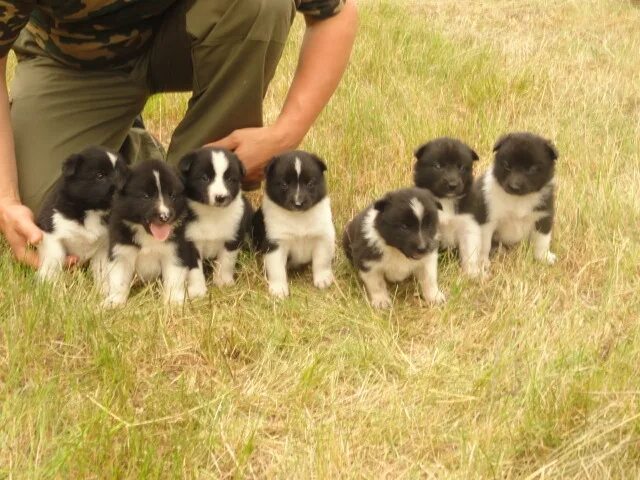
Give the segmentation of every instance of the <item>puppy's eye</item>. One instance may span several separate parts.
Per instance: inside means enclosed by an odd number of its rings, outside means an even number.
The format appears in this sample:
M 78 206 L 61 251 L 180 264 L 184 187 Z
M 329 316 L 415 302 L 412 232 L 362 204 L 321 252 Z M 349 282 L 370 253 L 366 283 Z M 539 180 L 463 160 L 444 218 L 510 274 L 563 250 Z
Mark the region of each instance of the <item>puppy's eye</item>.
M 281 182 L 280 184 L 280 188 L 284 191 L 288 190 L 288 184 L 285 182 Z
M 410 229 L 408 225 L 403 223 L 404 224 L 400 224 L 400 228 L 401 230 L 407 232 L 405 231 L 409 231 L 409 229 Z
M 528 170 L 528 171 L 530 174 L 534 174 L 538 172 L 539 170 L 539 166 L 537 165 L 532 165 Z
M 502 165 L 504 170 L 508 172 L 511 171 L 511 167 L 509 163 L 505 161 Z
M 143 198 L 147 199 L 151 199 L 152 198 L 152 194 L 151 194 L 147 192 L 146 191 L 143 195 Z
M 99 180 L 100 180 L 104 179 L 106 175 L 102 172 L 98 172 L 96 175 L 96 179 Z
M 440 169 L 442 168 L 440 163 L 439 162 L 435 162 L 434 164 L 434 168 L 436 169 Z
M 231 175 L 231 173 L 228 169 L 223 175 L 223 179 L 225 180 L 229 180 Z
M 210 176 L 207 174 L 203 174 L 200 179 L 205 182 L 211 181 L 210 180 Z
M 169 194 L 169 196 L 171 200 L 175 200 L 176 196 L 176 194 L 177 193 L 173 192 Z
M 307 184 L 307 187 L 309 188 L 313 188 L 317 185 L 316 184 L 315 180 L 309 180 Z
M 469 167 L 465 165 L 460 165 L 459 167 L 459 171 L 463 172 L 468 170 Z

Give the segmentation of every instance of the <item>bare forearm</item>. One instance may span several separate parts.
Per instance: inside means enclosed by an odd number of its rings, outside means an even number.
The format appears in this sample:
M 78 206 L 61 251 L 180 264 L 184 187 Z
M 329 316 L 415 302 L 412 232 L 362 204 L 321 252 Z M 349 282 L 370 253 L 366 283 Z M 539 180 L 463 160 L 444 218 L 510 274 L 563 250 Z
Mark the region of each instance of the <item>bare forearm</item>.
M 339 14 L 331 18 L 319 21 L 308 21 L 297 70 L 281 113 L 276 123 L 277 127 L 286 133 L 290 144 L 294 146 L 300 143 L 316 119 L 335 91 L 346 69 L 354 42 L 357 29 L 357 11 L 354 1 L 349 1 Z
M 6 75 L 7 57 L 0 59 L 0 200 L 5 199 L 15 200 L 19 199 L 17 172 L 12 128 L 10 119 L 10 115 L 8 91 L 6 83 Z

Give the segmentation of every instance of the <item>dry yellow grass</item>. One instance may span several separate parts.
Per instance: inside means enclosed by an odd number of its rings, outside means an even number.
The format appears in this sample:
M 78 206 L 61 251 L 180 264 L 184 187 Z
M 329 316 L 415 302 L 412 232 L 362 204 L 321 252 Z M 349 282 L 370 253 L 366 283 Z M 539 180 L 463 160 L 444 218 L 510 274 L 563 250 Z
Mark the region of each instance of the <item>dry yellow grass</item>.
M 639 289 L 640 227 L 640 8 L 619 0 L 525 0 L 362 2 L 358 43 L 345 81 L 303 146 L 326 157 L 337 227 L 381 192 L 410 183 L 411 149 L 432 136 L 447 134 L 463 138 L 481 153 L 481 169 L 488 165 L 493 140 L 507 130 L 531 129 L 554 139 L 560 149 L 558 217 L 553 246 L 561 261 L 551 269 L 534 263 L 526 246 L 499 255 L 490 281 L 479 285 L 462 279 L 455 260 L 443 258 L 440 278 L 449 302 L 439 309 L 423 306 L 412 283 L 398 287 L 394 310 L 383 314 L 369 309 L 360 286 L 341 253 L 336 261 L 337 283 L 328 293 L 312 289 L 308 272 L 293 277 L 292 298 L 278 304 L 268 298 L 260 268 L 252 255 L 244 254 L 237 286 L 225 291 L 212 290 L 210 298 L 173 312 L 159 307 L 154 285 L 140 289 L 122 312 L 101 312 L 85 274 L 72 274 L 64 292 L 38 286 L 32 274 L 13 264 L 6 253 L 0 255 L 0 403 L 0 477 L 111 477 L 476 478 L 637 478 L 640 473 Z M 166 142 L 185 105 L 185 95 L 154 97 L 146 111 L 147 124 Z M 268 118 L 276 115 L 294 68 L 302 27 L 299 21 L 267 100 Z

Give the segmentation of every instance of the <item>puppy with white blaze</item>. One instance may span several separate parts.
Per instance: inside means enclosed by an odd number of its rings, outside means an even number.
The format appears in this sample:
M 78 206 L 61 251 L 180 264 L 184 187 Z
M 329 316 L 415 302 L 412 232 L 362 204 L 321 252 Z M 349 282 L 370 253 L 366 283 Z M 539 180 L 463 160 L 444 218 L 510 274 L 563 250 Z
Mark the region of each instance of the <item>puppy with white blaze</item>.
M 235 154 L 227 150 L 215 148 L 203 148 L 185 155 L 178 164 L 185 188 L 189 211 L 186 221 L 185 237 L 195 245 L 199 255 L 198 267 L 189 273 L 189 291 L 191 296 L 204 295 L 206 291 L 206 285 L 202 262 L 209 259 L 216 260 L 217 264 L 213 279 L 215 285 L 220 286 L 232 285 L 234 281 L 234 272 L 239 251 L 250 229 L 253 210 L 249 202 L 241 193 L 241 182 L 245 172 L 243 165 Z
M 38 275 L 40 279 L 49 280 L 56 276 L 61 270 L 67 254 L 76 256 L 81 264 L 89 260 L 93 276 L 98 285 L 102 282 L 108 251 L 108 236 L 107 219 L 114 193 L 118 184 L 124 180 L 128 168 L 123 158 L 115 153 L 100 147 L 90 147 L 78 153 L 72 155 L 64 161 L 61 175 L 45 198 L 37 216 L 36 224 L 44 233 L 42 241 L 39 246 L 40 265 Z
M 447 249 L 457 248 L 460 255 L 463 272 L 470 277 L 476 277 L 481 273 L 479 260 L 481 245 L 480 227 L 474 216 L 475 204 L 477 200 L 472 193 L 474 164 L 479 158 L 475 151 L 459 140 L 445 137 L 441 137 L 427 142 L 416 150 L 415 155 L 417 160 L 414 166 L 414 182 L 417 187 L 428 189 L 436 198 L 442 207 L 439 213 L 439 233 L 440 247 Z
M 126 303 L 135 273 L 143 281 L 151 281 L 161 276 L 165 302 L 182 303 L 186 295 L 187 272 L 197 267 L 198 254 L 192 242 L 185 239 L 184 222 L 187 212 L 183 184 L 175 172 L 163 161 L 147 160 L 135 166 L 121 188 L 114 197 L 109 225 L 110 243 L 105 306 L 112 307 Z
M 331 285 L 333 281 L 332 262 L 335 250 L 335 233 L 324 174 L 327 165 L 317 156 L 303 151 L 293 151 L 272 159 L 265 169 L 266 182 L 265 193 L 261 207 L 254 216 L 253 227 L 253 239 L 255 247 L 264 254 L 264 261 L 270 292 L 273 296 L 281 298 L 289 295 L 287 268 L 312 264 L 313 280 L 315 287 L 323 289 Z
M 551 234 L 553 225 L 555 188 L 554 174 L 558 153 L 556 147 L 548 140 L 530 133 L 511 133 L 500 138 L 494 146 L 495 158 L 493 165 L 476 183 L 474 187 L 480 200 L 475 214 L 482 231 L 482 242 L 481 259 L 485 265 L 489 265 L 489 255 L 493 241 L 504 244 L 511 245 L 529 238 L 533 246 L 534 258 L 549 265 L 556 263 L 556 255 L 550 251 Z
M 445 297 L 438 287 L 437 274 L 438 252 L 437 230 L 438 226 L 438 203 L 428 190 L 416 188 L 409 188 L 390 192 L 360 213 L 347 224 L 343 236 L 342 243 L 346 256 L 355 267 L 364 283 L 370 298 L 371 305 L 375 308 L 389 308 L 392 302 L 388 292 L 386 282 L 400 282 L 412 276 L 416 277 L 420 285 L 425 300 L 435 304 L 444 302 Z

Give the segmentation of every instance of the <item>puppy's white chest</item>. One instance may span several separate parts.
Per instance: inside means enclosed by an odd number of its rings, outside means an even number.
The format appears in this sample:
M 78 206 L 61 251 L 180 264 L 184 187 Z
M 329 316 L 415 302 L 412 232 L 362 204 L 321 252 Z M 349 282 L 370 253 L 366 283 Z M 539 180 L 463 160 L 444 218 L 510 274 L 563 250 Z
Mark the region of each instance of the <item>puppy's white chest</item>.
M 243 203 L 242 198 L 239 194 L 236 199 L 226 207 L 215 207 L 199 204 L 196 202 L 190 202 L 190 206 L 197 213 L 197 220 L 193 222 L 187 227 L 185 232 L 186 238 L 193 242 L 202 258 L 213 258 L 217 256 L 225 243 L 236 239 L 238 228 L 243 215 Z
M 489 221 L 496 225 L 496 233 L 499 240 L 504 243 L 510 244 L 519 242 L 527 237 L 533 229 L 537 221 L 545 216 L 547 212 L 535 211 L 542 200 L 543 193 L 537 192 L 521 196 L 508 194 L 493 181 L 493 177 L 489 175 L 490 183 L 486 191 Z
M 370 267 L 382 271 L 386 279 L 391 282 L 401 282 L 409 277 L 422 267 L 424 260 L 414 260 L 406 257 L 399 251 L 391 247 L 385 247 L 383 250 L 383 256 L 381 260 L 371 263 Z
M 99 248 L 106 247 L 108 235 L 107 227 L 103 221 L 105 211 L 90 210 L 86 214 L 83 224 L 77 222 L 66 218 L 58 212 L 54 213 L 53 217 L 54 231 L 52 235 L 61 240 L 68 254 L 77 256 L 81 262 L 87 260 L 93 256 Z
M 452 248 L 456 246 L 457 242 L 456 233 L 457 217 L 455 209 L 455 199 L 438 199 L 442 206 L 442 210 L 439 212 L 438 219 L 438 232 L 440 236 L 440 245 L 445 248 Z

